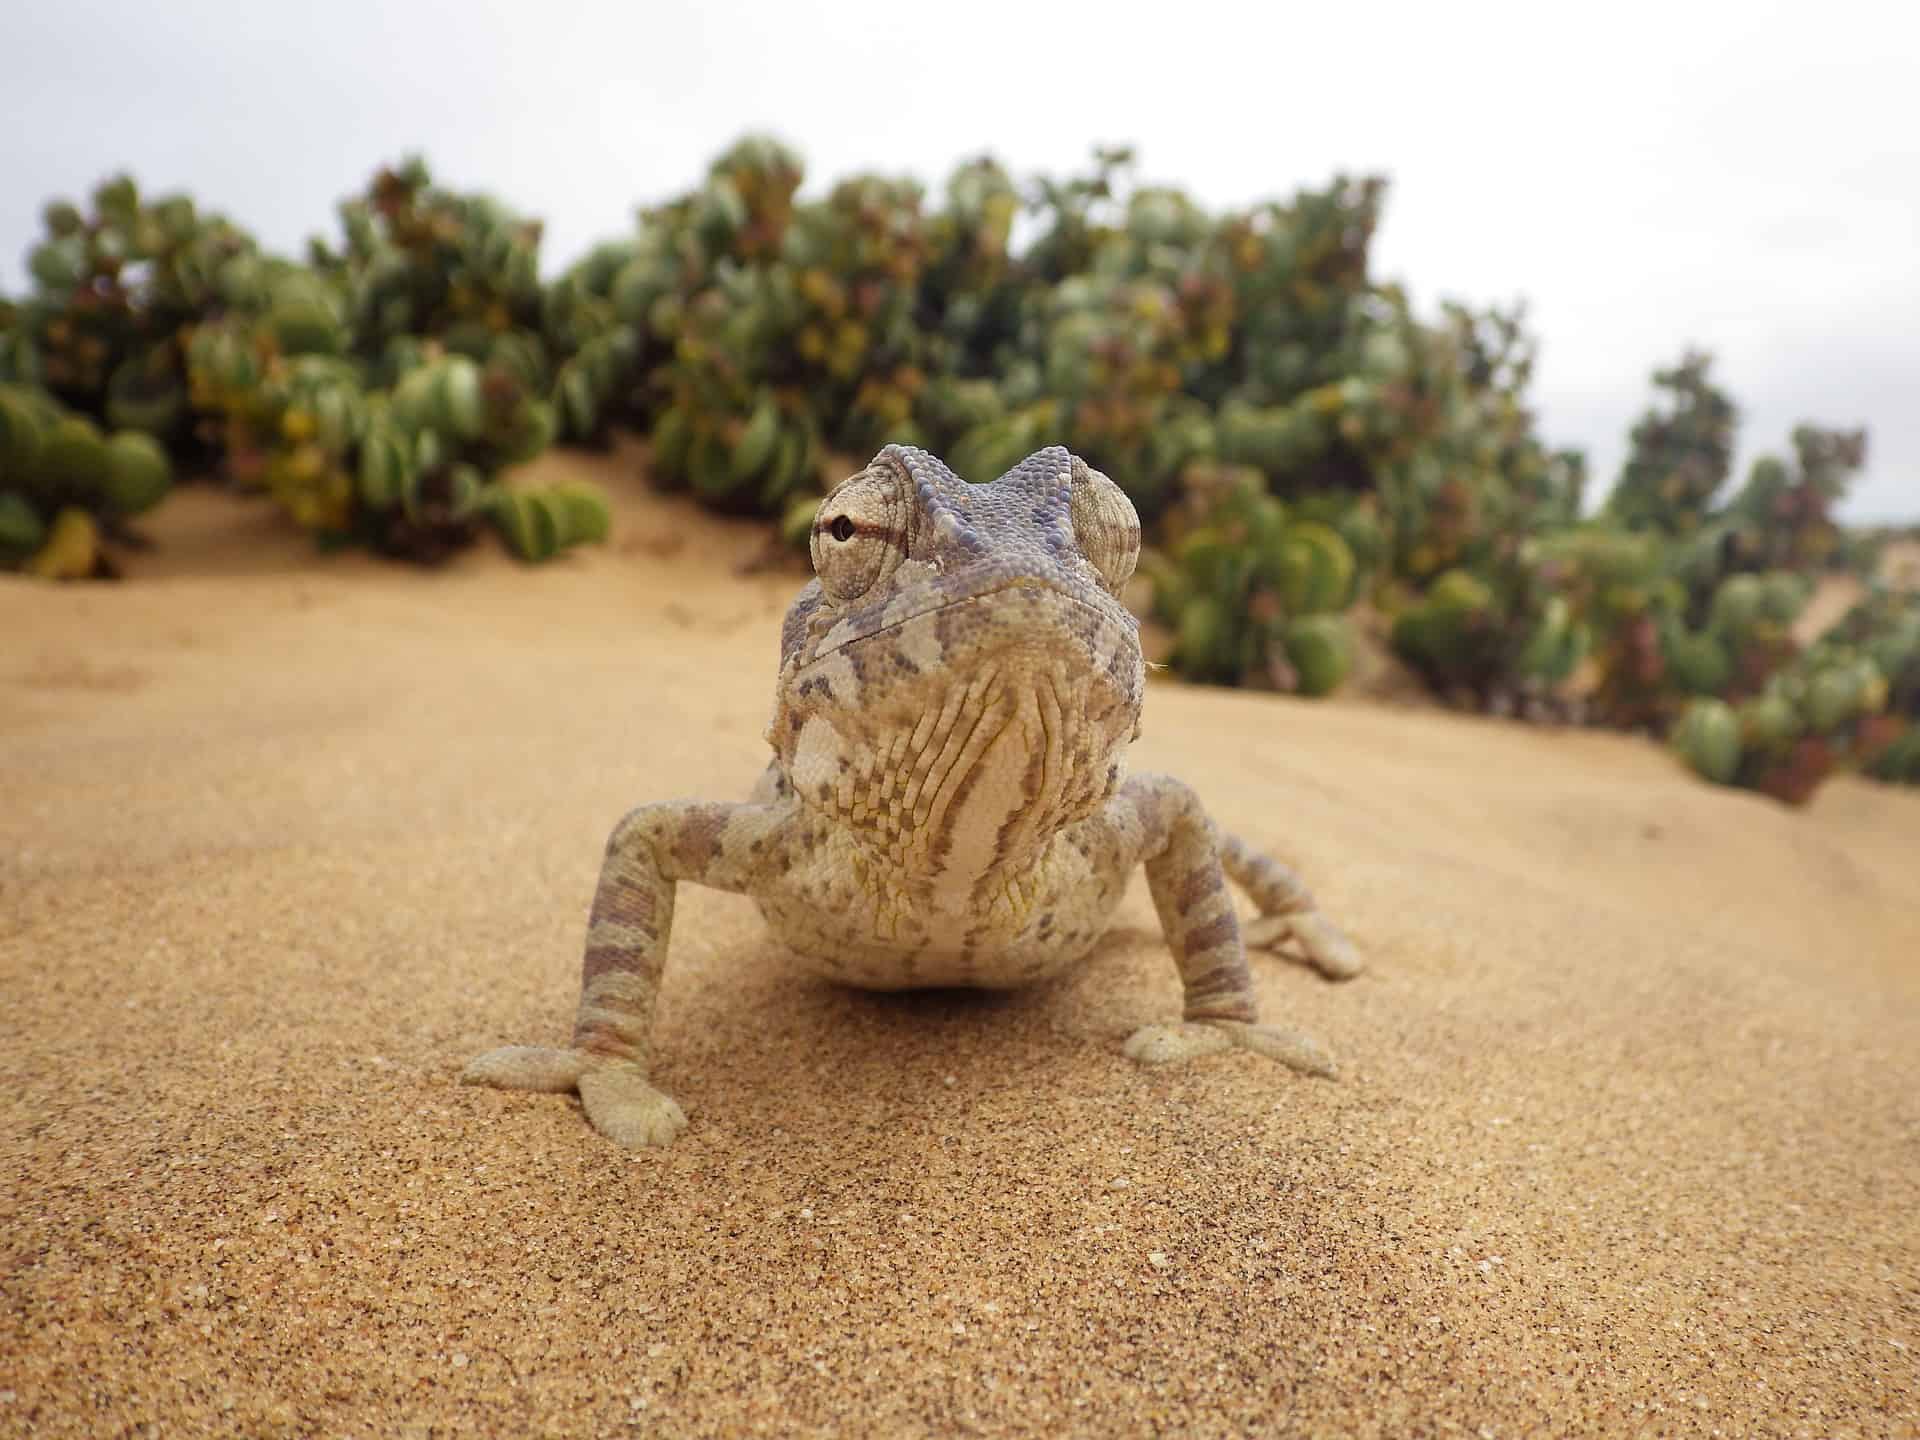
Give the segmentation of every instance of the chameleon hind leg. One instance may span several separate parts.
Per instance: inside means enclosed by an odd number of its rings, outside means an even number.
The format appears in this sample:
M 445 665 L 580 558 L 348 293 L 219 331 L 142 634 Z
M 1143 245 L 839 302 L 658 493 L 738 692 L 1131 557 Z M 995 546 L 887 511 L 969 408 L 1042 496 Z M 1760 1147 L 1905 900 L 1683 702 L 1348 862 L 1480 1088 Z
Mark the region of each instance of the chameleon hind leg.
M 624 1148 L 668 1144 L 687 1122 L 681 1107 L 649 1082 L 650 1030 L 667 951 L 677 883 L 685 881 L 740 892 L 750 884 L 757 856 L 778 826 L 782 813 L 773 806 L 676 802 L 644 806 L 624 816 L 610 837 L 587 928 L 581 988 L 571 1045 L 565 1047 L 509 1046 L 476 1057 L 461 1076 L 465 1083 L 549 1093 L 577 1092 L 594 1127 Z
M 1245 948 L 1215 831 L 1194 792 L 1183 783 L 1162 775 L 1131 776 L 1090 825 L 1085 837 L 1107 850 L 1099 859 L 1102 868 L 1144 863 L 1151 895 L 1183 984 L 1183 1016 L 1178 1024 L 1152 1024 L 1139 1029 L 1125 1042 L 1125 1053 L 1142 1063 L 1163 1064 L 1237 1048 L 1266 1056 L 1305 1074 L 1332 1075 L 1333 1063 L 1311 1038 L 1289 1029 L 1259 1023 L 1257 999 L 1245 959 Z
M 1364 959 L 1347 935 L 1318 909 L 1314 899 L 1298 875 L 1283 863 L 1255 850 L 1236 836 L 1219 833 L 1216 838 L 1224 870 L 1253 900 L 1260 914 L 1244 928 L 1245 943 L 1250 947 L 1270 950 L 1291 959 L 1302 960 L 1332 981 L 1352 978 L 1364 969 Z M 1283 948 L 1290 940 L 1298 946 L 1299 954 Z

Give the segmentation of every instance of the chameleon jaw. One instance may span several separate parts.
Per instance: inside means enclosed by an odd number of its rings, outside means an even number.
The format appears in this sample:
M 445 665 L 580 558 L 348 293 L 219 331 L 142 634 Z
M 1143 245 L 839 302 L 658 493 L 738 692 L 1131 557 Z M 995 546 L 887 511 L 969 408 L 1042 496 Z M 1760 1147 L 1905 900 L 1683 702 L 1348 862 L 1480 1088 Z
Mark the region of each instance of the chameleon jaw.
M 821 636 L 799 673 L 855 645 L 897 633 L 909 625 L 977 607 L 986 608 L 993 600 L 1021 590 L 1034 592 L 1045 603 L 1065 603 L 1078 613 L 1081 624 L 1062 628 L 1122 627 L 1138 637 L 1138 620 L 1117 601 L 1102 606 L 1040 576 L 1025 574 L 1009 577 L 995 576 L 987 583 L 957 595 L 948 593 L 902 599 L 837 619 Z M 938 590 L 951 589 L 950 584 L 938 578 L 927 587 Z

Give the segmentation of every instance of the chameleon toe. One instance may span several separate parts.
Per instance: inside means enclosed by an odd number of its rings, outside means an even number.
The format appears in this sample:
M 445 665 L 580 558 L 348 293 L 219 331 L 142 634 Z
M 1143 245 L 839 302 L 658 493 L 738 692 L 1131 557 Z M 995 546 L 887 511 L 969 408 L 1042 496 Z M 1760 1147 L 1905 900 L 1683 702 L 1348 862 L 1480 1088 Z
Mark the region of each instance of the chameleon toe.
M 1364 960 L 1355 945 L 1334 923 L 1317 913 L 1305 913 L 1288 917 L 1294 934 L 1306 951 L 1310 962 L 1324 977 L 1334 980 L 1350 979 L 1364 970 Z
M 1225 1021 L 1207 1023 L 1223 1033 L 1233 1045 L 1277 1061 L 1302 1074 L 1330 1078 L 1336 1073 L 1333 1061 L 1317 1043 L 1302 1033 L 1281 1027 Z
M 1126 1056 L 1149 1066 L 1178 1063 L 1239 1048 L 1272 1059 L 1302 1074 L 1331 1077 L 1336 1070 L 1330 1057 L 1310 1038 L 1298 1032 L 1278 1027 L 1223 1020 L 1150 1025 L 1133 1032 L 1123 1047 Z
M 500 1088 L 551 1093 L 568 1093 L 574 1091 L 587 1062 L 585 1056 L 573 1049 L 530 1046 L 508 1046 L 485 1053 L 471 1060 L 461 1075 L 462 1083 L 494 1086 Z
M 1316 912 L 1286 915 L 1260 915 L 1246 922 L 1243 932 L 1247 948 L 1272 952 L 1310 965 L 1326 979 L 1347 980 L 1364 971 L 1365 963 L 1356 946 L 1338 927 Z M 1284 949 L 1291 940 L 1302 954 L 1294 954 Z
M 1144 1064 L 1157 1065 L 1176 1063 L 1231 1049 L 1233 1042 L 1223 1031 L 1212 1026 L 1193 1023 L 1147 1025 L 1134 1032 L 1125 1043 L 1123 1050 L 1128 1057 Z

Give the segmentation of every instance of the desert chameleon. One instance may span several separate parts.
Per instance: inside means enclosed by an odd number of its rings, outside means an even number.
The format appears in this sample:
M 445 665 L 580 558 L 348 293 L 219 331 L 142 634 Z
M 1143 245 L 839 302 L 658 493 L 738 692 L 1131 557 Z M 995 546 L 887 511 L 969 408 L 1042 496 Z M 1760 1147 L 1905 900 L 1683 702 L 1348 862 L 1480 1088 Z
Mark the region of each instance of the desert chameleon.
M 891 444 L 820 503 L 810 536 L 814 577 L 786 614 L 770 728 L 773 759 L 745 804 L 671 800 L 629 811 L 612 830 L 588 921 L 579 1002 L 571 1046 L 498 1048 L 471 1061 L 463 1080 L 514 1089 L 578 1093 L 592 1125 L 623 1147 L 668 1143 L 687 1122 L 679 1106 L 649 1082 L 650 1034 L 679 884 L 693 883 L 752 896 L 777 937 L 813 972 L 854 987 L 1018 987 L 1056 974 L 1089 954 L 1140 864 L 1185 989 L 1182 1020 L 1139 1028 L 1123 1047 L 1137 1061 L 1166 1064 L 1239 1046 L 1310 1074 L 1332 1074 L 1331 1062 L 1306 1036 L 1260 1024 L 1244 946 L 1293 947 L 1328 978 L 1357 974 L 1362 960 L 1289 869 L 1214 828 L 1192 789 L 1169 776 L 1126 773 L 1126 749 L 1140 734 L 1145 671 L 1137 621 L 1119 597 L 1137 562 L 1141 530 L 1134 506 L 1114 482 L 1062 447 L 1042 449 L 992 483 L 969 484 L 924 450 Z M 1225 877 L 1247 890 L 1261 914 L 1243 932 Z

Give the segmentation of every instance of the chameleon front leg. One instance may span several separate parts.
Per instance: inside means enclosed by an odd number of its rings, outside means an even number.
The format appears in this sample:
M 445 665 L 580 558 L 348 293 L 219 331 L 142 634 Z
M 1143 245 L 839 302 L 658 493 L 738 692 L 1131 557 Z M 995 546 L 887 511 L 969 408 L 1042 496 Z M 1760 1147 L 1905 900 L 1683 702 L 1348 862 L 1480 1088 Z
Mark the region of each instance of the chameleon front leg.
M 1184 994 L 1182 1023 L 1143 1026 L 1123 1047 L 1129 1056 L 1144 1063 L 1169 1063 L 1238 1047 L 1262 1054 L 1307 1074 L 1332 1075 L 1333 1063 L 1310 1038 L 1291 1030 L 1258 1024 L 1257 1004 L 1217 835 L 1193 790 L 1166 776 L 1138 775 L 1126 781 L 1097 822 L 1118 851 L 1118 865 L 1144 862 L 1153 901 L 1182 979 Z
M 478 1056 L 465 1068 L 463 1082 L 513 1089 L 578 1094 L 594 1127 L 625 1148 L 669 1143 L 687 1121 L 680 1106 L 648 1082 L 650 1029 L 668 946 L 677 883 L 690 882 L 731 891 L 745 890 L 784 812 L 772 805 L 672 802 L 642 806 L 623 817 L 610 836 L 587 927 L 580 998 L 570 1047 L 509 1046 Z

